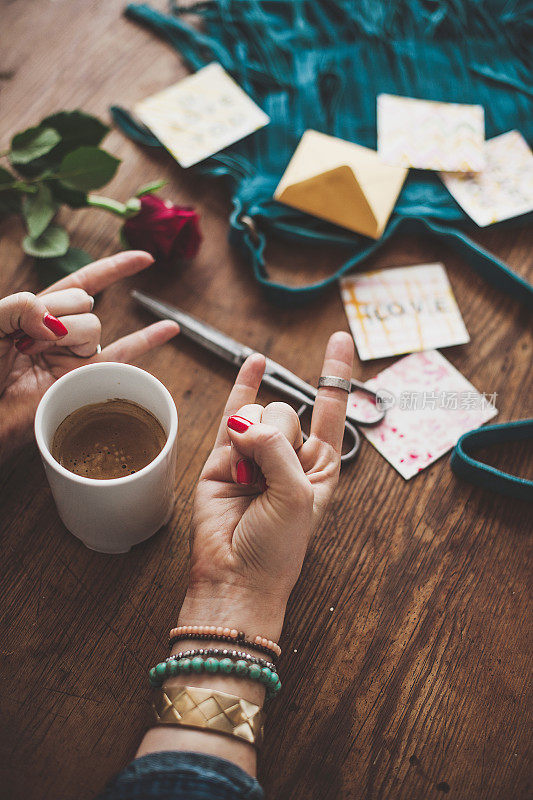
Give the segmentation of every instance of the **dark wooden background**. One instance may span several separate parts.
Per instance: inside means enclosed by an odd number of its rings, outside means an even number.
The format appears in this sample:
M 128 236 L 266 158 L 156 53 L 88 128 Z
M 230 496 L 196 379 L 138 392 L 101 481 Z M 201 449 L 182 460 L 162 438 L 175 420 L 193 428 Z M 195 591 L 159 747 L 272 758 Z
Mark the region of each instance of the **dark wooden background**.
M 283 639 L 284 692 L 271 709 L 259 774 L 270 798 L 298 800 L 470 798 L 529 798 L 531 622 L 528 615 L 531 506 L 481 491 L 455 479 L 446 457 L 407 483 L 364 441 L 358 462 L 343 469 L 335 500 L 312 545 L 290 603 Z M 181 415 L 176 510 L 169 527 L 120 558 L 94 554 L 65 531 L 57 516 L 36 448 L 30 446 L 1 470 L 1 686 L 0 797 L 11 800 L 88 800 L 132 757 L 146 724 L 149 699 L 145 670 L 166 653 L 165 638 L 185 592 L 191 498 L 234 375 L 234 370 L 181 339 L 139 361 L 169 387 Z M 327 335 L 348 326 L 336 287 L 308 307 L 293 311 L 274 308 L 263 299 L 245 264 L 227 243 L 228 198 L 221 187 L 185 173 L 169 158 L 142 151 L 113 130 L 105 144 L 124 161 L 108 193 L 125 200 L 143 183 L 162 176 L 170 183 L 161 193 L 177 202 L 195 204 L 201 212 L 204 243 L 193 264 L 171 271 L 157 269 L 105 292 L 95 305 L 104 325 L 104 343 L 151 320 L 133 305 L 126 290 L 135 285 L 174 302 L 288 366 L 307 380 L 316 382 Z M 183 76 L 186 71 L 172 49 L 120 15 L 125 0 L 0 0 L 0 149 L 7 145 L 11 134 L 62 108 L 80 107 L 105 117 L 110 103 L 131 104 Z M 447 249 L 428 239 L 398 238 L 368 264 L 368 268 L 443 260 L 471 337 L 470 344 L 443 351 L 480 391 L 497 392 L 500 422 L 531 414 L 531 321 L 523 308 L 485 283 Z M 297 251 L 272 243 L 267 254 L 273 272 L 297 283 L 330 272 L 342 258 L 336 251 Z M 40 288 L 31 261 L 21 255 L 19 225 L 13 221 L 0 227 L 1 293 Z M 118 249 L 118 221 L 100 211 L 65 214 L 74 243 L 99 257 Z M 521 226 L 511 231 L 495 228 L 478 233 L 477 239 L 523 275 L 531 274 L 531 233 Z M 491 463 L 532 475 L 525 444 L 485 453 Z M 392 359 L 355 365 L 355 375 L 367 379 Z

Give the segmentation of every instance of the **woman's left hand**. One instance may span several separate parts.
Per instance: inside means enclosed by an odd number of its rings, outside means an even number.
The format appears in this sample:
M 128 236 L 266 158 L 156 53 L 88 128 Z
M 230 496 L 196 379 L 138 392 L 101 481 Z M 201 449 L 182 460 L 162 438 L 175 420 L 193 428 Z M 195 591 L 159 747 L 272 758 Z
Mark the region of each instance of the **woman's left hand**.
M 98 317 L 92 313 L 94 295 L 117 281 L 141 271 L 153 263 L 153 257 L 141 250 L 120 253 L 93 263 L 60 280 L 37 295 L 27 292 L 22 292 L 0 299 L 0 461 L 30 438 L 33 420 L 37 406 L 44 392 L 62 375 L 82 365 L 103 361 L 127 362 L 166 342 L 179 332 L 179 326 L 173 321 L 161 321 L 115 341 L 100 351 L 101 326 Z
M 299 418 L 295 411 L 286 403 L 272 403 L 265 408 L 255 402 L 265 367 L 265 357 L 255 353 L 243 364 L 228 400 L 215 444 L 202 472 L 196 491 L 192 524 L 191 563 L 189 588 L 178 621 L 180 625 L 216 624 L 246 631 L 251 630 L 273 640 L 280 635 L 288 597 L 300 573 L 310 536 L 320 523 L 338 481 L 348 393 L 341 389 L 327 386 L 319 388 L 313 410 L 309 439 L 303 444 Z M 350 334 L 341 331 L 332 335 L 327 345 L 321 374 L 349 380 L 352 373 L 354 346 Z

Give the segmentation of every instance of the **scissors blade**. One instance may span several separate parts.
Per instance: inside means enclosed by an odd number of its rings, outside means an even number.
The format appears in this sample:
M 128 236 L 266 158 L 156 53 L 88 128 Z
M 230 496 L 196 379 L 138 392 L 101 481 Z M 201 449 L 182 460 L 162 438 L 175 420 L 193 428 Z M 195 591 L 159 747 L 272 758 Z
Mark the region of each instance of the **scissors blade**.
M 232 364 L 240 366 L 248 356 L 255 352 L 250 348 L 237 342 L 217 329 L 205 323 L 184 311 L 134 289 L 130 294 L 139 304 L 161 319 L 171 319 L 177 322 L 180 326 L 181 333 Z

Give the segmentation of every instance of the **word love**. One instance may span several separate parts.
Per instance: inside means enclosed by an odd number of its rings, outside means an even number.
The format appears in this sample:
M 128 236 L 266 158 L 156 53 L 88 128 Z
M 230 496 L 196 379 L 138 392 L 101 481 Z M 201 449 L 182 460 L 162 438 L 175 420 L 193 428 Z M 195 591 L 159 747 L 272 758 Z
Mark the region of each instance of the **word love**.
M 395 301 L 387 303 L 367 304 L 359 304 L 359 313 L 370 321 L 374 319 L 381 322 L 386 320 L 391 317 L 397 317 L 403 315 L 414 315 L 439 313 L 446 314 L 451 311 L 451 306 L 445 297 L 412 299 L 405 302 L 399 302 Z
M 466 343 L 469 338 L 443 265 L 436 263 L 378 270 L 349 276 L 341 279 L 341 293 L 349 323 L 361 360 L 366 360 Z

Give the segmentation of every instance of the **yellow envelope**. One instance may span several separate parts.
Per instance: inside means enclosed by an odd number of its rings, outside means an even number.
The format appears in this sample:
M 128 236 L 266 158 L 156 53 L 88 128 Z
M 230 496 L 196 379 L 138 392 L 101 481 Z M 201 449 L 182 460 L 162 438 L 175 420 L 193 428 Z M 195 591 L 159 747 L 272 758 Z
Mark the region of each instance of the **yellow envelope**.
M 274 194 L 274 198 L 282 203 L 375 239 L 381 237 L 408 172 L 405 168 L 384 164 L 374 150 L 312 130 L 307 130 L 302 137 Z

